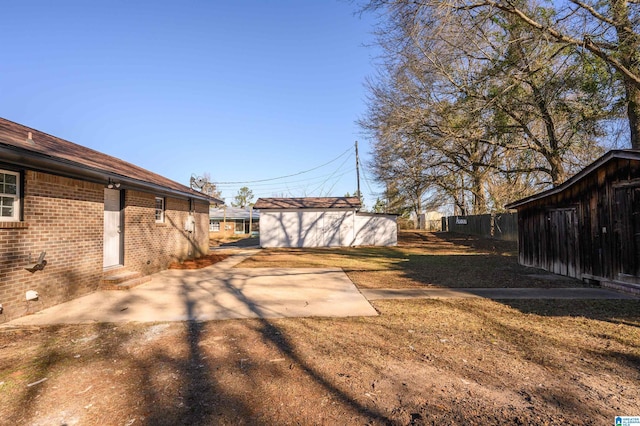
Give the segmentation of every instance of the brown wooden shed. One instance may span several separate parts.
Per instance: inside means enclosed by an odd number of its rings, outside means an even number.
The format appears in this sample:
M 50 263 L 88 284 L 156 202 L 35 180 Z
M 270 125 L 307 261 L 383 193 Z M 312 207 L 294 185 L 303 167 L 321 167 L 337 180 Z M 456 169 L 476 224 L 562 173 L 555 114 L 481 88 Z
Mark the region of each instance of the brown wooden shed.
M 582 279 L 593 280 L 610 285 L 640 288 L 640 150 L 612 150 L 557 187 L 512 203 L 505 207 L 518 210 L 519 262 L 523 265 L 541 268 L 554 273 Z

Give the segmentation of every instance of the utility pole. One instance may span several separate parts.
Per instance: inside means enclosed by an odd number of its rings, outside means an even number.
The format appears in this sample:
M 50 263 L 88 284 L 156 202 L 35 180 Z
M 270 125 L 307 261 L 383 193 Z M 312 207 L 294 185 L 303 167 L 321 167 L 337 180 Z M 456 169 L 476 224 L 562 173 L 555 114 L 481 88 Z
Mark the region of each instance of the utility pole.
M 358 148 L 358 143 L 359 142 L 355 141 L 355 153 L 356 165 L 357 185 L 357 189 L 356 196 L 361 199 L 360 184 L 359 161 Z

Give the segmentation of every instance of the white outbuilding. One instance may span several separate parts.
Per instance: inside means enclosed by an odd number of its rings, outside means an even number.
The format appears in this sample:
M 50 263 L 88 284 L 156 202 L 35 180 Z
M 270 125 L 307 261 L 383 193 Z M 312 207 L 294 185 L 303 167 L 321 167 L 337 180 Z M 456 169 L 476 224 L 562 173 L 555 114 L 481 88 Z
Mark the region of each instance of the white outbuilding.
M 333 247 L 367 245 L 386 246 L 395 246 L 397 242 L 397 215 L 360 213 L 361 202 L 358 197 L 306 197 L 304 198 L 259 198 L 253 208 L 260 210 L 260 246 L 265 247 Z

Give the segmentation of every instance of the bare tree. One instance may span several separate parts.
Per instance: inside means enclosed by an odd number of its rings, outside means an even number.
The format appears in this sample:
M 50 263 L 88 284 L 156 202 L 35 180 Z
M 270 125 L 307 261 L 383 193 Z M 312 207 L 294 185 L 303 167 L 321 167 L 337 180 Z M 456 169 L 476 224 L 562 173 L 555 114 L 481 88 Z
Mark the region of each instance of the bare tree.
M 384 10 L 384 18 L 378 29 L 378 41 L 384 52 L 377 79 L 369 81 L 369 109 L 360 123 L 374 141 L 373 175 L 381 182 L 394 180 L 396 187 L 407 188 L 407 198 L 411 187 L 436 188 L 454 201 L 461 210 L 477 213 L 501 209 L 504 202 L 524 193 L 500 189 L 504 183 L 528 192 L 549 184 L 558 185 L 579 168 L 591 161 L 603 151 L 599 143 L 603 135 L 606 122 L 619 118 L 621 86 L 611 73 L 611 65 L 599 56 L 592 55 L 573 44 L 560 41 L 541 30 L 533 28 L 513 14 L 487 3 L 394 0 L 371 0 L 364 10 Z M 552 18 L 548 9 L 537 7 L 531 15 L 544 22 Z M 412 163 L 419 172 L 410 173 L 411 167 L 399 168 L 398 164 L 407 166 Z M 411 185 L 401 180 L 413 180 Z
M 497 1 L 461 2 L 453 7 L 458 10 L 467 10 L 480 8 L 501 10 L 532 29 L 541 32 L 561 44 L 570 45 L 577 49 L 589 52 L 609 64 L 615 71 L 615 75 L 623 82 L 625 93 L 625 101 L 630 131 L 631 147 L 640 150 L 640 2 L 624 0 L 593 1 L 571 0 L 555 3 L 553 8 L 548 8 L 546 14 L 550 19 L 542 20 L 521 2 L 507 1 Z
M 640 150 L 640 3 L 636 0 L 569 0 L 565 2 L 539 3 L 535 1 L 513 0 L 425 0 L 419 1 L 397 0 L 371 0 L 362 10 L 389 10 L 395 22 L 384 27 L 383 34 L 388 34 L 399 22 L 433 26 L 444 21 L 463 25 L 458 27 L 458 32 L 468 37 L 492 26 L 496 16 L 509 16 L 510 20 L 528 28 L 529 34 L 542 36 L 551 44 L 567 47 L 586 56 L 597 57 L 608 66 L 609 75 L 621 83 L 625 94 L 619 99 L 625 105 L 630 134 L 630 147 Z M 450 38 L 450 33 L 441 30 L 442 38 Z M 471 20 L 471 25 L 463 24 Z

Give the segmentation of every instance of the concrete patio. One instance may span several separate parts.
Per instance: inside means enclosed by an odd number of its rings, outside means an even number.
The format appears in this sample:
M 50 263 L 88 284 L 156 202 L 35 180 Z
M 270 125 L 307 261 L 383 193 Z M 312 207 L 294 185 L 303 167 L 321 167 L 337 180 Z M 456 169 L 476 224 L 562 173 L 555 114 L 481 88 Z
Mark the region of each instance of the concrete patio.
M 333 268 L 312 269 L 268 268 L 233 268 L 258 250 L 245 250 L 212 266 L 197 270 L 169 270 L 154 274 L 151 281 L 132 289 L 124 291 L 98 291 L 83 297 L 7 322 L 4 326 L 107 322 L 125 322 L 202 321 L 241 318 L 254 318 L 305 317 L 318 316 L 327 317 L 372 316 L 379 315 L 341 269 Z

